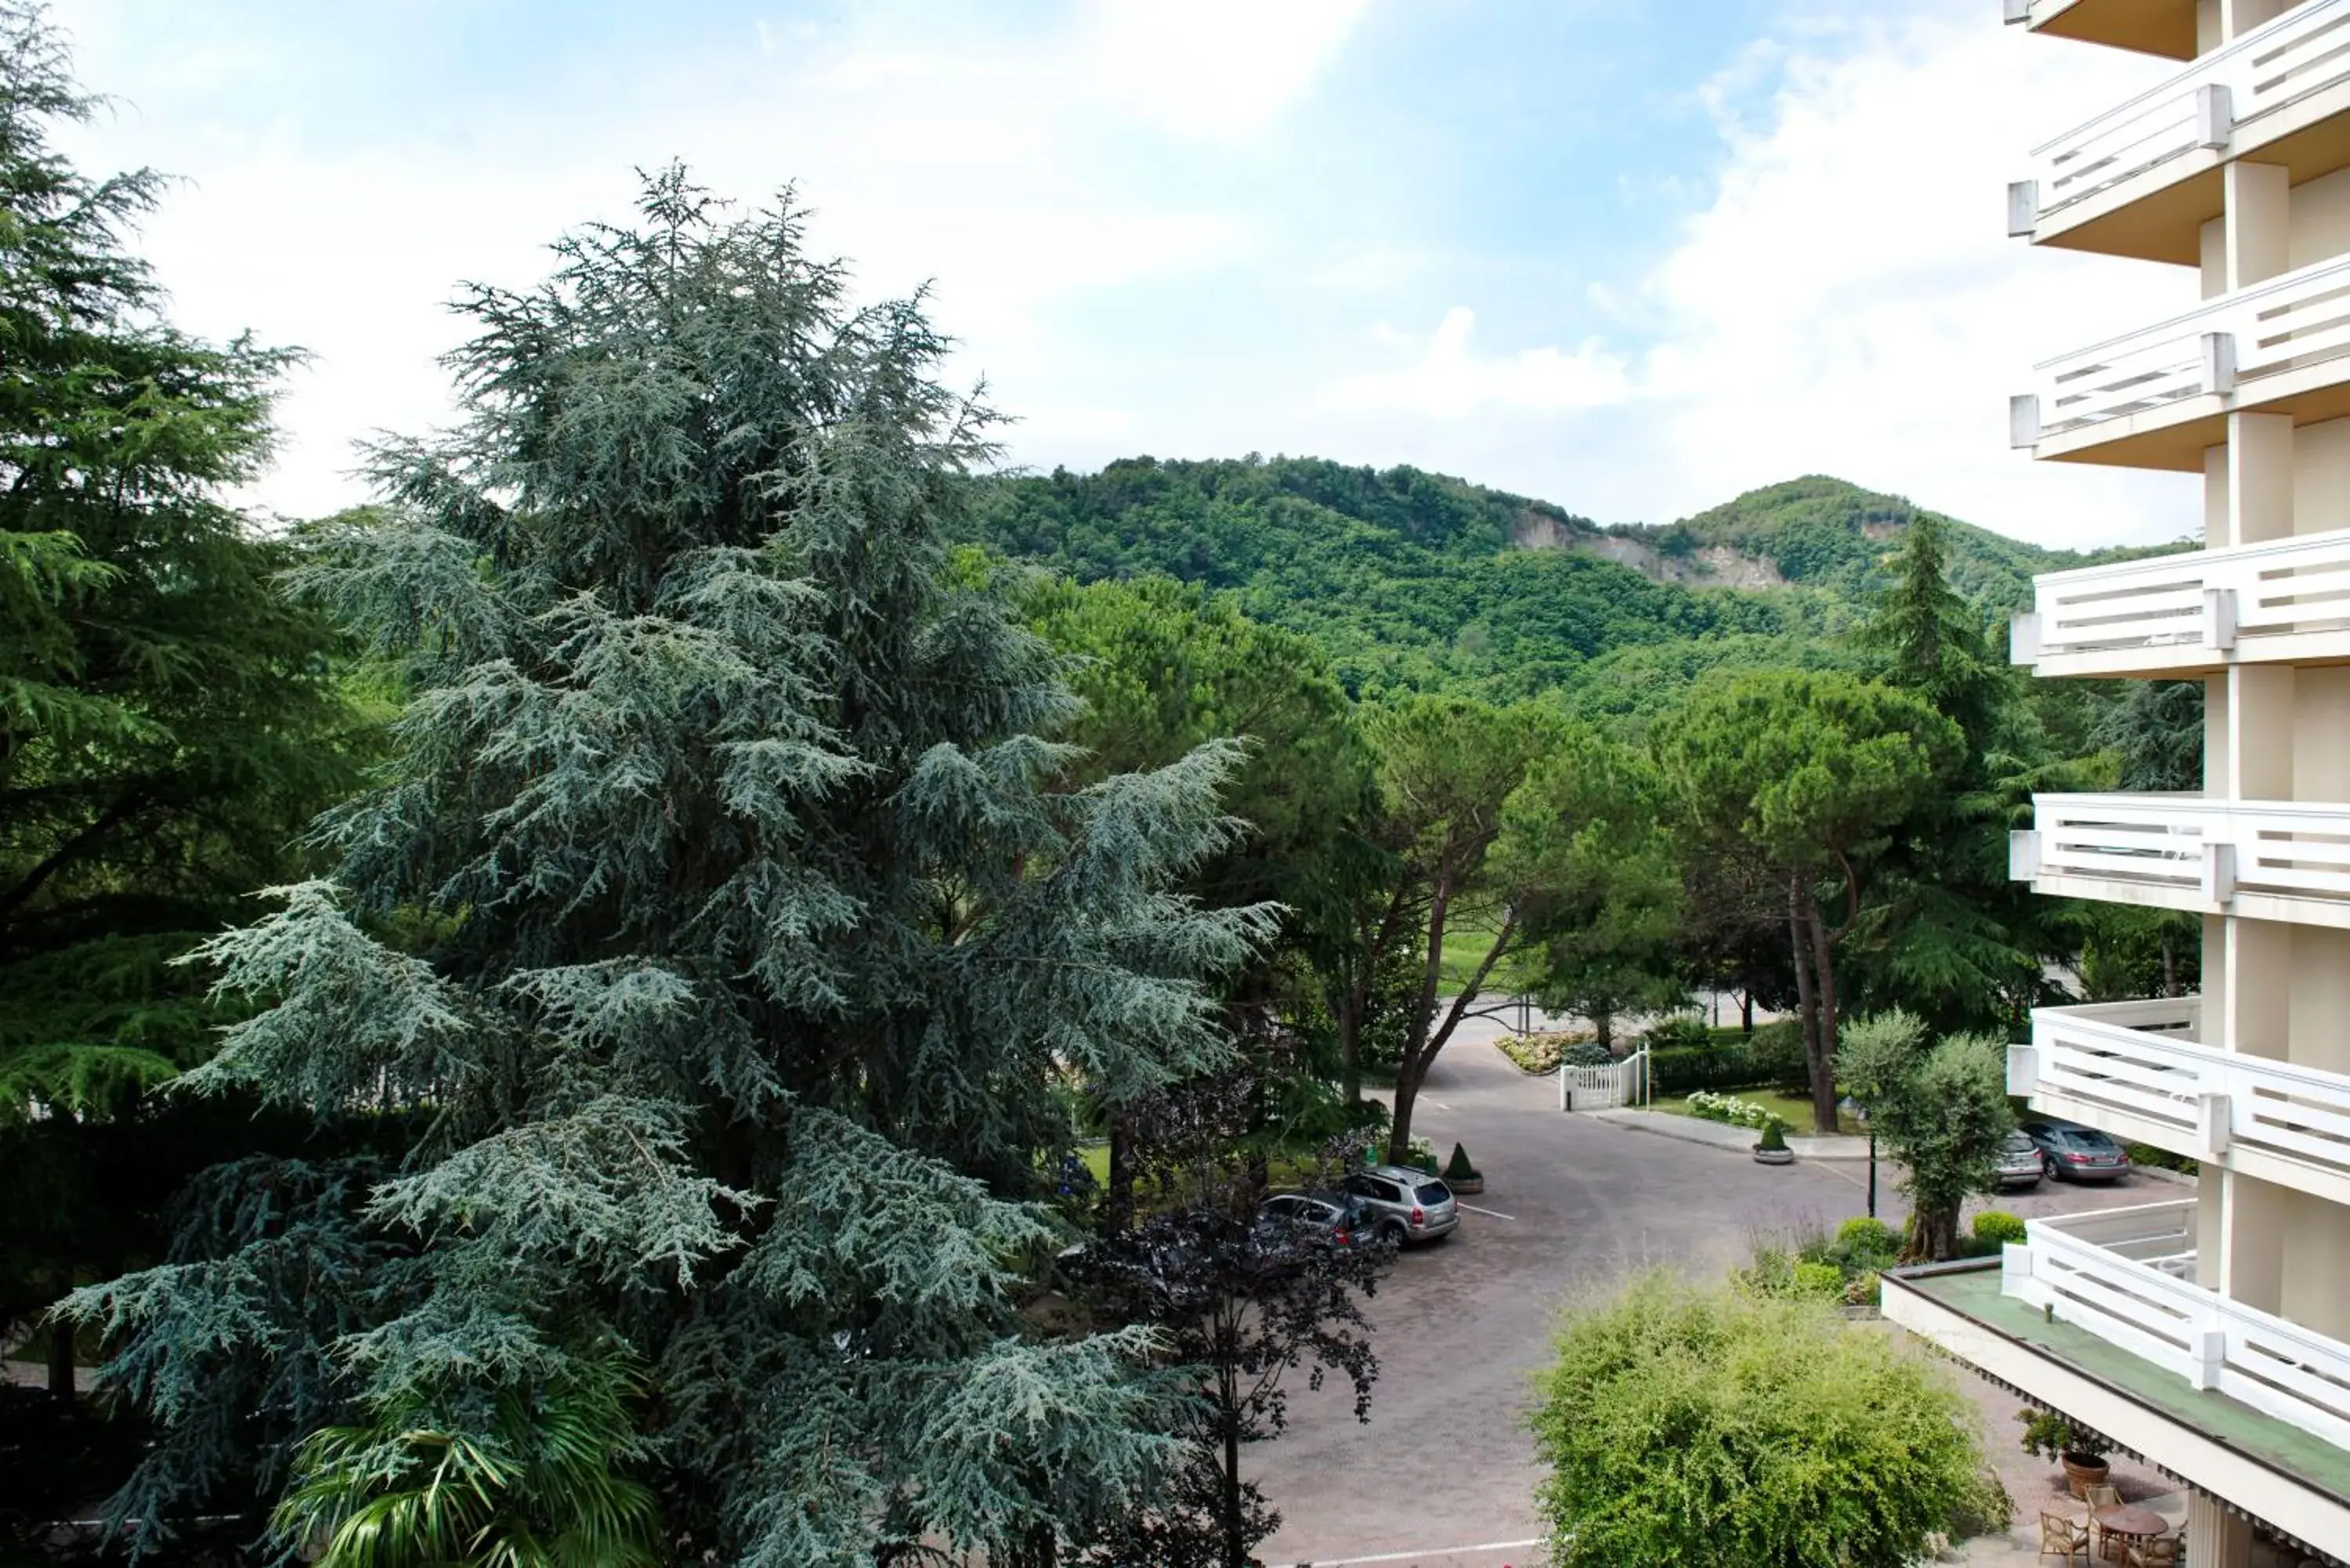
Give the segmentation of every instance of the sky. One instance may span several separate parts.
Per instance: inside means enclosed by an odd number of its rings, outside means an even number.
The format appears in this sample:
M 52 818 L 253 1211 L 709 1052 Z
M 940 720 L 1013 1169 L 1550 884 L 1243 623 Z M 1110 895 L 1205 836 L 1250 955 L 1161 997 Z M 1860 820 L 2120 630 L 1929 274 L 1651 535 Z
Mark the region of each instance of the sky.
M 2006 449 L 2006 404 L 2033 362 L 2189 308 L 2198 286 L 2185 268 L 2033 249 L 2003 236 L 2003 191 L 2034 145 L 2164 78 L 2175 66 L 2002 27 L 1997 0 L 55 0 L 85 82 L 116 104 L 69 147 L 89 168 L 152 165 L 180 179 L 142 237 L 182 327 L 308 349 L 282 401 L 280 456 L 246 501 L 292 517 L 360 501 L 351 443 L 376 431 L 418 433 L 452 417 L 440 355 L 465 334 L 447 306 L 461 281 L 526 286 L 547 269 L 546 242 L 586 221 L 627 219 L 639 169 L 682 159 L 704 186 L 748 203 L 795 188 L 816 250 L 849 258 L 866 298 L 928 287 L 960 381 L 986 381 L 1017 465 L 1091 469 L 1119 456 L 1313 455 L 1381 467 L 1405 462 L 1548 500 L 1602 523 L 1671 521 L 1773 481 L 1825 472 L 2018 536 L 2072 547 L 2174 538 L 2199 525 L 2199 478 L 2033 463 Z

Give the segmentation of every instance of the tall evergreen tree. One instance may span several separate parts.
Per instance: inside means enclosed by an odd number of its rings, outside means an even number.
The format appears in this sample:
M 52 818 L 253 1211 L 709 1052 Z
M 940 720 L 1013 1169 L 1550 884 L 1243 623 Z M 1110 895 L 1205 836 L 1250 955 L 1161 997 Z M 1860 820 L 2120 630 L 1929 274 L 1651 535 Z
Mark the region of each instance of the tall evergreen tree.
M 0 1334 L 81 1280 L 104 1276 L 150 1246 L 157 1174 L 182 1141 L 140 1091 L 202 1058 L 213 1043 L 200 981 L 170 961 L 231 919 L 238 895 L 290 873 L 286 847 L 310 815 L 359 782 L 343 733 L 355 721 L 333 678 L 331 625 L 288 602 L 271 584 L 289 552 L 257 535 L 219 495 L 257 471 L 269 452 L 271 391 L 292 356 L 244 341 L 214 347 L 170 326 L 157 284 L 129 240 L 163 183 L 151 170 L 93 180 L 53 146 L 55 132 L 95 109 L 73 80 L 66 48 L 39 9 L 0 0 L 0 1189 L 13 1195 L 0 1221 Z M 52 1383 L 71 1391 L 70 1341 L 54 1339 Z
M 1207 910 L 1170 889 L 1234 836 L 1217 801 L 1233 751 L 1207 745 L 1157 771 L 1070 784 L 1071 750 L 1041 739 L 1069 710 L 1055 657 L 987 590 L 951 571 L 944 542 L 990 453 L 987 413 L 934 379 L 945 346 L 913 300 L 850 308 L 842 265 L 809 257 L 791 203 L 735 216 L 672 169 L 646 180 L 638 225 L 573 234 L 542 287 L 466 291 L 478 336 L 452 357 L 465 418 L 452 431 L 372 453 L 387 509 L 340 526 L 300 583 L 402 661 L 412 693 L 385 785 L 323 820 L 333 876 L 282 890 L 280 911 L 210 945 L 225 989 L 267 1004 L 231 1031 L 203 1085 L 255 1086 L 329 1123 L 409 1111 L 427 1124 L 397 1168 L 278 1162 L 218 1173 L 172 1266 L 84 1292 L 78 1309 L 122 1335 L 112 1376 L 156 1415 L 161 1439 L 117 1511 L 158 1519 L 241 1464 L 300 1501 L 279 1518 L 330 1542 L 353 1511 L 410 1496 L 419 1467 L 461 1445 L 583 1497 L 650 1495 L 650 1506 L 583 1515 L 572 1503 L 484 1494 L 484 1520 L 608 1519 L 679 1558 L 809 1568 L 951 1543 L 1012 1564 L 1049 1553 L 1055 1529 L 1124 1505 L 1167 1451 L 1146 1332 L 1054 1338 L 1016 1310 L 1061 1233 L 1037 1200 L 1072 1136 L 1056 1088 L 1073 1078 L 1129 1095 L 1213 1067 L 1226 1051 L 1201 980 L 1245 960 L 1271 924 L 1262 909 Z M 635 1440 L 599 1442 L 588 1472 L 555 1458 L 571 1429 L 598 1430 L 617 1406 Z

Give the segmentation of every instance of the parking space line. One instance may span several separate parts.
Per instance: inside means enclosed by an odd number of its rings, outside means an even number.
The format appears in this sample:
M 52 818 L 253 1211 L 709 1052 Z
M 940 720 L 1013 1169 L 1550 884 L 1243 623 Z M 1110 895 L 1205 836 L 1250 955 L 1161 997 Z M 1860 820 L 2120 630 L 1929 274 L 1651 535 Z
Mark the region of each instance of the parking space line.
M 1429 1104 L 1433 1107 L 1449 1113 L 1452 1108 L 1440 1101 L 1430 1099 Z
M 1514 1217 L 1464 1202 L 1455 1199 L 1457 1208 L 1500 1220 L 1514 1221 Z
M 1365 1565 L 1420 1561 L 1424 1559 L 1531 1548 L 1544 1544 L 1538 1539 L 1483 1543 L 1411 1552 L 1402 1552 L 1340 1560 L 1320 1559 L 1310 1564 L 1292 1564 L 1289 1568 L 1361 1568 Z

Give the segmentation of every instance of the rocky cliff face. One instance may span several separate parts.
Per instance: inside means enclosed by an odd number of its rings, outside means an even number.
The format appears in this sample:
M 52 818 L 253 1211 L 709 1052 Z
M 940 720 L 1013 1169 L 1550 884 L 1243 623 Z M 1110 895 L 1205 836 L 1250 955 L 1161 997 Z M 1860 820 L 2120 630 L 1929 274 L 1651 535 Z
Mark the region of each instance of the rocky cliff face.
M 1564 549 L 1603 558 L 1641 572 L 1651 579 L 1687 586 L 1755 588 L 1784 586 L 1786 581 L 1773 562 L 1745 554 L 1729 545 L 1708 545 L 1688 553 L 1666 554 L 1646 540 L 1624 535 L 1578 531 L 1554 518 L 1530 513 L 1521 516 L 1513 531 L 1513 544 L 1518 548 L 1537 550 Z

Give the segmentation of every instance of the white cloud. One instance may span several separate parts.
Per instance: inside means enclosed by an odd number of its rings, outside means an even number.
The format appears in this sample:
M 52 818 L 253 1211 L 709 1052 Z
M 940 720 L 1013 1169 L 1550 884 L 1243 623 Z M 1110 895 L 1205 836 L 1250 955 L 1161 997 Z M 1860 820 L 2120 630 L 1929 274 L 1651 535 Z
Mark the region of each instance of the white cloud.
M 1717 193 L 1650 280 L 1661 334 L 1645 375 L 1663 423 L 1664 463 L 1690 505 L 1795 472 L 1826 471 L 1908 493 L 1924 504 L 2054 544 L 2172 535 L 2198 521 L 2199 481 L 2030 462 L 2005 450 L 2006 400 L 2037 359 L 2189 307 L 2199 290 L 2188 268 L 2032 248 L 2003 235 L 2003 187 L 2042 137 L 2122 100 L 2174 66 L 2002 28 L 1987 5 L 1955 21 L 1923 12 L 1820 40 L 1773 61 L 1777 87 L 1752 119 L 1729 107 L 1752 85 L 1733 71 L 1717 102 L 1731 154 Z
M 2033 248 L 2003 235 L 2003 189 L 2038 140 L 2132 95 L 2175 67 L 2002 28 L 1991 7 L 1970 6 L 1960 22 L 1923 4 L 1841 26 L 1807 14 L 1748 49 L 1704 89 L 1724 148 L 1717 182 L 1644 275 L 1585 284 L 1582 300 L 1603 336 L 1565 347 L 1481 350 L 1471 344 L 1471 313 L 1456 306 L 1405 366 L 1326 378 L 1320 406 L 1366 415 L 1359 430 L 1326 427 L 1322 445 L 1448 468 L 1498 485 L 1549 495 L 1596 517 L 1665 520 L 1801 472 L 1831 472 L 2015 535 L 2066 545 L 2175 536 L 2199 523 L 2200 483 L 2181 476 L 2033 462 L 2006 449 L 2006 401 L 2038 359 L 2188 308 L 2199 285 L 2187 268 Z
M 821 37 L 798 26 L 744 33 L 739 57 L 647 71 L 626 97 L 562 119 L 483 100 L 428 105 L 398 140 L 354 138 L 335 122 L 335 105 L 308 105 L 309 118 L 244 88 L 210 92 L 182 64 L 211 48 L 195 13 L 164 13 L 187 36 L 164 39 L 124 15 L 68 0 L 85 80 L 161 112 L 130 111 L 73 140 L 90 168 L 152 163 L 188 177 L 149 226 L 145 241 L 183 326 L 218 337 L 250 327 L 265 341 L 300 344 L 315 355 L 282 403 L 280 459 L 248 500 L 291 514 L 309 514 L 359 499 L 350 442 L 375 429 L 415 431 L 448 418 L 447 378 L 433 361 L 464 333 L 442 306 L 464 278 L 523 285 L 545 272 L 544 244 L 586 219 L 626 217 L 634 166 L 681 155 L 712 190 L 756 201 L 791 179 L 816 210 L 812 244 L 856 259 L 861 293 L 895 295 L 937 278 L 932 312 L 972 349 L 958 374 L 989 374 L 1020 412 L 1020 385 L 1056 381 L 1055 317 L 1101 290 L 1226 265 L 1255 244 L 1252 216 L 1130 177 L 1170 136 L 1215 153 L 1264 133 L 1313 88 L 1358 20 L 1365 0 L 1214 0 L 1177 9 L 1136 0 L 1093 0 L 1045 36 L 1014 37 L 958 11 L 861 8 Z M 1101 441 L 1130 418 L 1064 398 L 1076 438 Z
M 1416 339 L 1386 327 L 1374 334 L 1377 340 L 1405 352 L 1409 361 L 1395 368 L 1344 378 L 1325 394 L 1333 405 L 1405 412 L 1440 421 L 1459 421 L 1495 411 L 1554 412 L 1617 404 L 1632 394 L 1632 385 L 1623 358 L 1592 338 L 1570 353 L 1544 346 L 1500 356 L 1480 354 L 1473 346 L 1474 315 L 1468 307 L 1455 306 L 1425 339 Z

